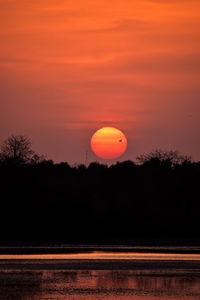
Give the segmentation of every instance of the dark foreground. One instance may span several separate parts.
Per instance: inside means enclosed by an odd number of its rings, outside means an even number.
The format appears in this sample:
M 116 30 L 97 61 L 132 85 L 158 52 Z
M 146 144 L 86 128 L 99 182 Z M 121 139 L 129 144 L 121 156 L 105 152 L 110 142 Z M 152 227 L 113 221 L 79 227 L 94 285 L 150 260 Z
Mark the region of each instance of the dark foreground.
M 178 300 L 182 299 L 187 300 L 195 300 L 200 299 L 200 267 L 199 262 L 156 262 L 148 261 L 144 262 L 140 261 L 135 262 L 125 261 L 103 261 L 99 262 L 95 261 L 52 261 L 43 262 L 39 261 L 30 262 L 26 261 L 9 263 L 5 262 L 1 262 L 0 275 L 0 300 L 84 300 L 112 300 L 116 299 L 125 300 L 158 300 L 169 299 Z
M 140 164 L 136 164 L 130 160 L 109 166 L 96 163 L 91 163 L 88 167 L 82 166 L 71 167 L 66 163 L 55 164 L 49 161 L 32 164 L 19 164 L 8 161 L 0 162 L 0 184 L 1 212 L 0 225 L 2 229 L 0 237 L 0 244 L 18 242 L 30 244 L 34 243 L 81 244 L 119 244 L 135 245 L 136 241 L 140 244 L 149 242 L 153 245 L 164 244 L 185 244 L 188 240 L 190 244 L 200 245 L 199 233 L 200 203 L 199 198 L 200 162 L 181 161 L 173 162 L 168 156 L 161 159 L 155 157 Z
M 186 270 L 200 274 L 200 261 L 179 261 L 171 260 L 165 261 L 159 260 L 155 261 L 149 260 L 139 260 L 135 261 L 131 260 L 98 260 L 92 259 L 78 260 L 80 259 L 72 260 L 54 260 L 50 259 L 46 260 L 19 260 L 0 260 L 0 269 L 15 270 L 180 270 Z

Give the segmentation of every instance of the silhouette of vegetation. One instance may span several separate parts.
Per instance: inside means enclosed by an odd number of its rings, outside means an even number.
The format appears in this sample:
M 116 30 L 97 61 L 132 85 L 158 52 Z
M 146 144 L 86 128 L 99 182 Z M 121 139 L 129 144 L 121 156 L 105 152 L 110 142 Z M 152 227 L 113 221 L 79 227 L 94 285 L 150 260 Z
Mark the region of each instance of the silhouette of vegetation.
M 2 142 L 0 149 L 0 160 L 6 162 L 10 162 L 18 164 L 25 163 L 37 163 L 45 159 L 45 157 L 38 154 L 31 149 L 32 142 L 31 141 L 28 137 L 21 135 L 11 135 L 11 136 L 6 139 L 6 140 Z
M 193 162 L 187 157 L 183 157 L 177 152 L 170 151 L 166 152 L 160 150 L 140 156 L 139 163 L 130 161 L 118 162 L 110 166 L 95 162 L 88 166 L 80 165 L 72 167 L 67 162 L 55 163 L 51 160 L 43 159 L 34 160 L 34 153 L 31 149 L 30 140 L 24 137 L 13 136 L 4 142 L 1 149 L 0 173 L 1 213 L 0 223 L 1 229 L 0 241 L 51 241 L 75 243 L 121 243 L 125 242 L 130 243 L 150 241 L 157 242 L 175 240 L 178 244 L 182 241 L 193 240 L 200 242 L 199 232 L 200 208 L 199 190 L 200 174 L 200 162 Z
M 187 161 L 189 162 L 191 161 L 191 157 L 182 155 L 176 150 L 165 151 L 161 149 L 155 149 L 155 150 L 149 153 L 143 154 L 137 157 L 138 162 L 143 164 L 147 162 L 148 162 L 153 159 L 157 159 L 161 162 L 167 162 L 172 165 L 178 164 L 182 164 L 182 163 Z

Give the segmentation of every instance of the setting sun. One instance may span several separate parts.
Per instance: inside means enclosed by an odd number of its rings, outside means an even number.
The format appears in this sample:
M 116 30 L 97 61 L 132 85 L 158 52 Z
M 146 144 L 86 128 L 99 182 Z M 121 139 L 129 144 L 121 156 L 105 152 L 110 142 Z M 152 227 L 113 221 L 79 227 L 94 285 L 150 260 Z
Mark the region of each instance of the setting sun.
M 94 153 L 99 157 L 105 159 L 113 159 L 118 157 L 122 155 L 125 151 L 127 147 L 127 140 L 125 135 L 119 130 L 115 128 L 111 127 L 104 127 L 95 132 L 91 139 L 91 147 Z

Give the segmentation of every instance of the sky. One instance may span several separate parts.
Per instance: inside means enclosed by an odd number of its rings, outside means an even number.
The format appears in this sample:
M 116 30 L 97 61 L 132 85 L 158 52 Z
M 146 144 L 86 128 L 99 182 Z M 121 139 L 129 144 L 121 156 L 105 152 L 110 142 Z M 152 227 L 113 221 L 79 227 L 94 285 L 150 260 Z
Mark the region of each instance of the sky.
M 84 163 L 88 151 L 88 161 L 101 161 L 90 150 L 90 139 L 94 132 L 104 126 L 115 127 L 123 131 L 128 139 L 127 151 L 117 160 L 134 160 L 139 155 L 157 148 L 165 150 L 178 150 L 183 154 L 192 156 L 193 160 L 200 160 L 200 0 L 194 0 L 84 0 L 0 0 L 0 141 L 12 134 L 20 134 L 29 136 L 33 143 L 33 148 L 38 152 L 57 162 L 66 161 L 72 164 Z

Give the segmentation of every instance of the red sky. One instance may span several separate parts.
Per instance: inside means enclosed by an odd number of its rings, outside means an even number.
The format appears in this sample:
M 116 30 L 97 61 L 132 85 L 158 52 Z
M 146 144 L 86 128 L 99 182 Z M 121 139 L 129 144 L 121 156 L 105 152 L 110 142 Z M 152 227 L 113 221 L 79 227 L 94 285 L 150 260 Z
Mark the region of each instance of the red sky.
M 104 126 L 115 126 L 126 134 L 128 141 L 128 149 L 120 160 L 133 159 L 138 155 L 156 148 L 180 150 L 183 154 L 192 155 L 194 160 L 200 160 L 200 39 L 200 0 L 133 0 L 84 0 L 0 0 L 0 138 L 4 139 L 11 134 L 26 134 L 33 140 L 33 148 L 41 154 L 45 154 L 56 161 L 67 161 L 71 164 L 85 162 L 85 152 L 89 147 L 91 135 L 98 129 Z M 90 149 L 89 154 L 89 161 L 98 160 Z

